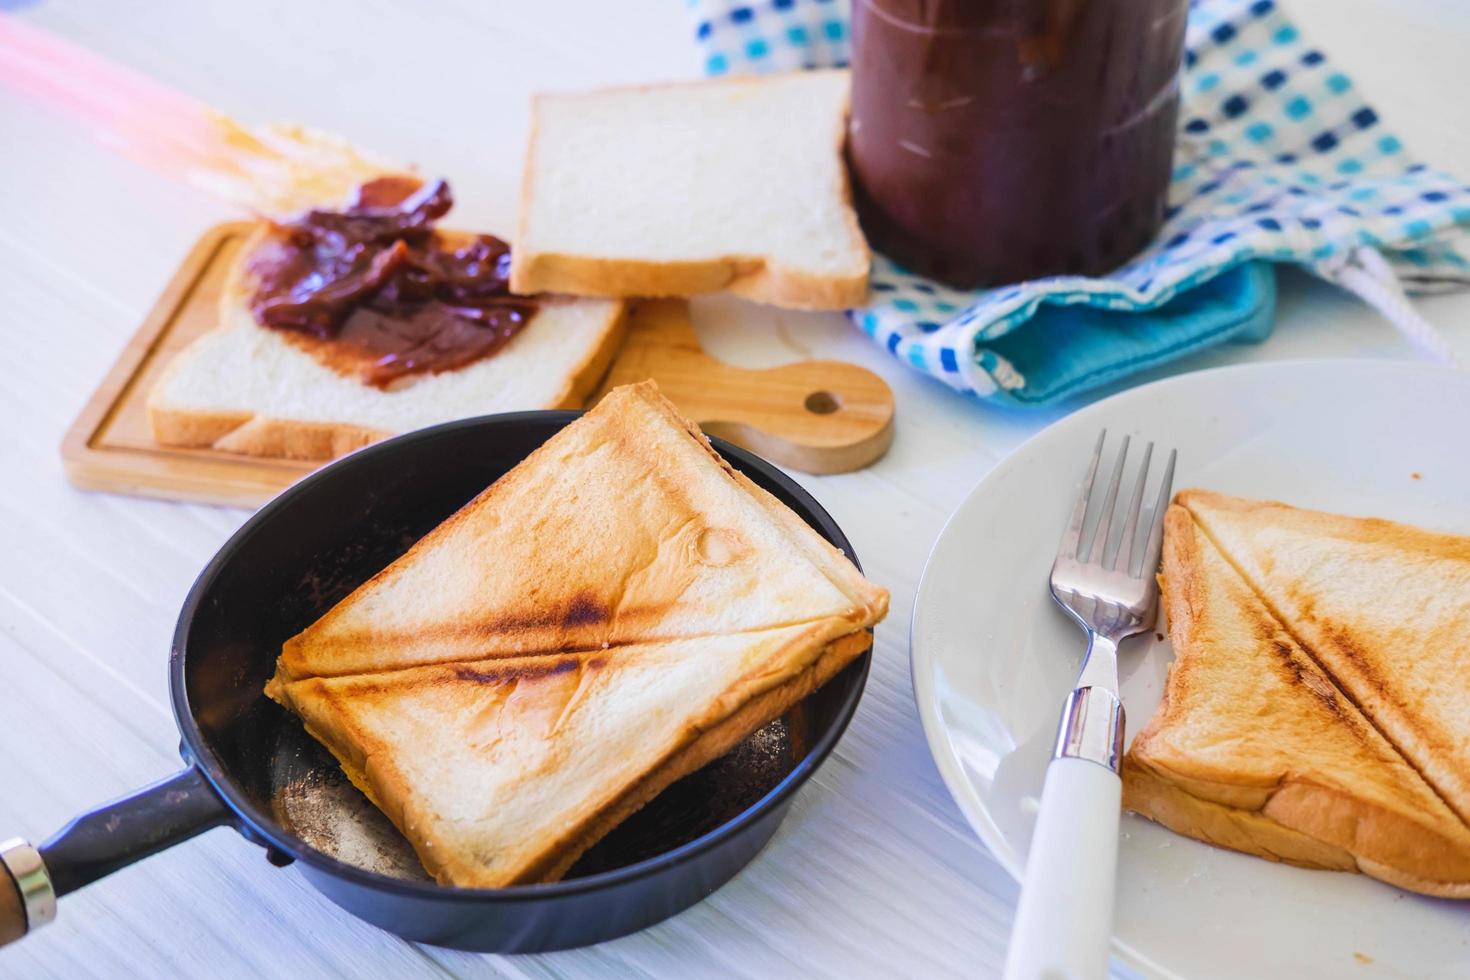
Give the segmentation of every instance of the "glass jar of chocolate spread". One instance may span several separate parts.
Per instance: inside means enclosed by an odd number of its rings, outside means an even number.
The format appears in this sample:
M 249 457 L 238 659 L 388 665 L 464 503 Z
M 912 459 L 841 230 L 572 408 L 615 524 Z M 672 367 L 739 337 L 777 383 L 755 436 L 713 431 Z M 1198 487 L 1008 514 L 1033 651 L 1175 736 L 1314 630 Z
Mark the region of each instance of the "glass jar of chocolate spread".
M 988 286 L 1054 274 L 1099 274 L 1119 265 L 1143 247 L 1162 224 L 1174 142 L 1187 0 L 853 0 L 853 84 L 849 147 L 859 214 L 873 247 L 911 270 L 960 287 Z

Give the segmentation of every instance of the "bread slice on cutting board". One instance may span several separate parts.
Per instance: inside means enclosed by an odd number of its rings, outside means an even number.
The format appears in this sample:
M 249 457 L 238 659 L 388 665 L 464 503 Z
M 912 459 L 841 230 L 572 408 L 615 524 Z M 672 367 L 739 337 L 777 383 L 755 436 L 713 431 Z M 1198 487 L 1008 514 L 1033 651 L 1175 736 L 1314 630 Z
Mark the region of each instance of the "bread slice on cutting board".
M 247 256 L 269 229 L 264 225 L 244 244 L 221 294 L 219 327 L 197 338 L 174 358 L 149 394 L 147 406 L 154 439 L 164 445 L 212 448 L 251 455 L 326 460 L 388 436 L 447 421 L 491 413 L 538 408 L 580 408 L 605 371 L 622 337 L 625 304 L 610 300 L 545 297 L 532 320 L 498 353 L 453 371 L 417 376 L 386 391 L 331 369 L 294 344 L 282 332 L 258 325 L 247 304 L 252 289 L 246 269 Z
M 835 636 L 871 625 L 885 613 L 888 593 L 865 580 L 852 563 L 779 502 L 724 463 L 697 428 L 680 417 L 651 381 L 615 389 L 577 423 L 565 429 L 282 648 L 280 672 L 294 678 L 348 674 L 457 660 L 600 648 L 607 645 L 690 638 L 827 621 Z
M 866 295 L 870 255 L 853 210 L 843 154 L 849 82 L 846 70 L 823 70 L 536 97 L 524 172 L 519 220 L 512 251 L 511 288 L 518 293 L 551 292 L 614 297 L 687 296 L 725 290 L 762 303 L 802 309 L 838 309 L 861 305 Z
M 1263 523 L 1295 526 L 1314 535 L 1326 515 L 1186 490 L 1167 514 L 1163 570 L 1164 598 L 1175 655 L 1161 706 L 1131 745 L 1124 766 L 1124 805 L 1181 833 L 1225 847 L 1307 867 L 1360 871 L 1406 889 L 1443 897 L 1470 898 L 1470 830 L 1421 768 L 1354 698 L 1331 661 L 1321 661 L 1320 622 L 1302 618 L 1301 601 L 1319 610 L 1351 594 L 1354 556 L 1325 536 L 1310 547 L 1320 579 L 1301 598 L 1294 616 L 1279 617 L 1239 568 L 1239 535 L 1218 538 L 1200 514 L 1252 514 Z M 1353 525 L 1360 539 L 1376 539 L 1388 549 L 1400 525 L 1333 518 L 1337 530 Z M 1412 623 L 1418 604 L 1397 605 L 1391 594 L 1393 579 L 1384 579 L 1382 622 L 1394 617 Z M 1276 565 L 1264 579 L 1270 592 L 1291 591 L 1302 585 L 1296 571 Z M 1420 650 L 1425 662 L 1411 669 L 1413 675 L 1435 677 L 1434 654 Z M 1412 579 L 1420 562 L 1413 552 L 1400 553 L 1401 571 Z M 1343 632 L 1365 651 L 1377 649 L 1372 634 Z M 1441 679 L 1463 693 L 1467 687 L 1461 676 Z M 1407 708 L 1415 717 L 1429 706 Z
M 429 872 L 442 883 L 468 887 L 494 887 L 559 879 L 586 849 L 671 783 L 725 753 L 754 730 L 820 686 L 870 645 L 865 632 L 822 644 L 822 623 L 747 633 L 617 647 L 590 652 L 442 664 L 383 673 L 291 681 L 277 687 L 277 696 L 338 759 L 351 780 L 403 831 Z

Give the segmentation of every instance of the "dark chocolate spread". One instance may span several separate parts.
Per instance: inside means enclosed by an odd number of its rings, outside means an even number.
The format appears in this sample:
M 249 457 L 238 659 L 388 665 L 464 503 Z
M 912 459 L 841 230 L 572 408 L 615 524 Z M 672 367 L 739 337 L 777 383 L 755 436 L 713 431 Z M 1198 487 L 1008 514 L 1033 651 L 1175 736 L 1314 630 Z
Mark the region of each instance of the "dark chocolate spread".
M 259 324 L 286 332 L 292 341 L 328 366 L 382 388 L 408 375 L 453 370 L 498 352 L 529 320 L 536 310 L 535 299 L 510 295 L 508 284 L 510 249 L 502 240 L 486 235 L 450 238 L 433 227 L 454 203 L 445 181 L 424 185 L 411 178 L 387 177 L 365 184 L 345 211 L 313 210 L 278 226 L 248 259 L 248 274 L 255 287 L 249 306 Z

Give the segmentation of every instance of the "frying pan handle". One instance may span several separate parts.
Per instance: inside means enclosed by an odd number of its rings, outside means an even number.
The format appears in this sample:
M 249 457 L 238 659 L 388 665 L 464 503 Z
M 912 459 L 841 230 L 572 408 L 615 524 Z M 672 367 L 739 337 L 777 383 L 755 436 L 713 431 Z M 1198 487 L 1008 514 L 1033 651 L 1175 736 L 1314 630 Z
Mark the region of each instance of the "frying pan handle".
M 77 817 L 38 848 L 19 838 L 0 843 L 0 946 L 14 941 L 55 918 L 57 898 L 137 861 L 229 821 L 231 813 L 197 767 L 192 764 L 175 775 Z

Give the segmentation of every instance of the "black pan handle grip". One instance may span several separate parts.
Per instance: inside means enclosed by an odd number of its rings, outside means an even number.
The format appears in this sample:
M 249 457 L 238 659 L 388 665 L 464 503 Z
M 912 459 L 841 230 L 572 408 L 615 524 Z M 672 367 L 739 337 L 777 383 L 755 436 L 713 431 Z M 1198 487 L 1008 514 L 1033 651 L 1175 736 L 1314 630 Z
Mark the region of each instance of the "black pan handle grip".
M 56 917 L 56 899 L 117 870 L 229 821 L 231 813 L 197 767 L 192 765 L 172 776 L 79 816 L 37 848 L 20 839 L 0 843 L 0 946 L 18 939 Z

